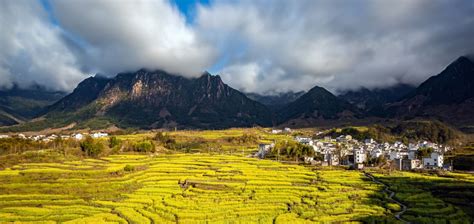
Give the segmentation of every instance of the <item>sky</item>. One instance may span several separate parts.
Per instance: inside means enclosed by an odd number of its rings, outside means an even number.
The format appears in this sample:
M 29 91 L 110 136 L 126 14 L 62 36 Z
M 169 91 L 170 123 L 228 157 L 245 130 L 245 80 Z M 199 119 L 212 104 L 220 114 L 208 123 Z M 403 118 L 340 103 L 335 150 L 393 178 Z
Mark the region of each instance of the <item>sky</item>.
M 459 56 L 472 54 L 474 50 L 474 1 L 458 0 L 340 0 L 136 0 L 2 0 L 0 4 L 0 88 L 10 88 L 15 84 L 25 88 L 33 84 L 43 85 L 53 90 L 71 91 L 80 81 L 98 72 L 111 77 L 121 72 L 137 71 L 141 68 L 158 69 L 189 78 L 198 77 L 205 71 L 221 76 L 224 82 L 241 91 L 270 95 L 291 91 L 308 90 L 317 84 L 335 93 L 364 88 L 370 89 L 390 87 L 401 83 L 418 85 L 429 77 L 437 74 Z

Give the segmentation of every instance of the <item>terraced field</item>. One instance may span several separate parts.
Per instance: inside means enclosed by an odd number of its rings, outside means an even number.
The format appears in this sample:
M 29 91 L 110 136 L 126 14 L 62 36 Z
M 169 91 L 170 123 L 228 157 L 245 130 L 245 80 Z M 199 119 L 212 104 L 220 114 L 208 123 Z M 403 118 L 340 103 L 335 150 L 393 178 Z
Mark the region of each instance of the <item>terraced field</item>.
M 377 179 L 390 186 L 390 189 L 396 193 L 395 197 L 407 206 L 407 210 L 402 216 L 403 219 L 413 223 L 472 223 L 472 218 L 474 215 L 474 175 L 470 174 L 448 173 L 443 176 L 405 172 L 395 172 L 389 175 L 379 174 L 373 174 Z
M 399 208 L 387 202 L 386 195 L 382 193 L 382 186 L 369 181 L 362 173 L 356 171 L 334 170 L 315 170 L 302 166 L 282 164 L 277 162 L 226 155 L 188 154 L 171 154 L 155 156 L 120 155 L 97 159 L 59 163 L 34 163 L 18 165 L 6 170 L 0 171 L 0 223 L 14 221 L 52 223 L 62 222 L 69 223 L 265 223 L 291 223 L 349 221 L 357 221 L 370 222 L 374 220 L 396 222 L 391 214 Z

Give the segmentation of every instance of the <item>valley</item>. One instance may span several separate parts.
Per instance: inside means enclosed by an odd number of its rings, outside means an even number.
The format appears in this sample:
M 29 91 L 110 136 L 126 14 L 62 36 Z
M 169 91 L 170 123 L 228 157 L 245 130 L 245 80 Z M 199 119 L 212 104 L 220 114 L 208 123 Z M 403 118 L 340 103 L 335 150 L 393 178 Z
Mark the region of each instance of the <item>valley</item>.
M 164 224 L 168 223 L 231 224 L 381 223 L 396 224 L 474 224 L 474 5 L 472 1 L 422 0 L 397 1 L 255 0 L 0 0 L 0 224 Z

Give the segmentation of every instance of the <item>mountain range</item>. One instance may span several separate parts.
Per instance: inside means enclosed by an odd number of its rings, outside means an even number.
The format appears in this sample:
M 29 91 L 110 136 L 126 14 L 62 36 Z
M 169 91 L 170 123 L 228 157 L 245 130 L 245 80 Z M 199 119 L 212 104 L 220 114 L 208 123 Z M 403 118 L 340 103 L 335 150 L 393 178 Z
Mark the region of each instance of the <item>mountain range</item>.
M 468 58 L 463 56 L 453 62 L 437 75 L 431 77 L 420 85 L 399 101 L 386 106 L 385 111 L 387 116 L 396 117 L 403 119 L 408 119 L 418 117 L 441 120 L 459 126 L 464 126 L 474 125 L 474 63 Z
M 18 124 L 33 118 L 43 113 L 46 107 L 59 100 L 67 94 L 67 93 L 59 91 L 51 91 L 38 85 L 34 85 L 26 89 L 21 88 L 17 85 L 15 85 L 8 90 L 0 90 L 0 125 L 11 125 Z
M 370 114 L 382 110 L 383 106 L 390 103 L 394 103 L 402 99 L 417 88 L 413 86 L 406 84 L 400 84 L 385 88 L 380 88 L 372 89 L 362 88 L 358 90 L 347 91 L 338 96 L 343 99 L 352 104 L 360 110 Z
M 281 109 L 290 103 L 296 100 L 300 97 L 305 94 L 305 91 L 294 92 L 290 91 L 290 92 L 281 93 L 270 95 L 264 95 L 256 93 L 245 93 L 247 97 L 253 100 L 261 103 L 268 107 L 269 109 L 273 111 L 277 111 Z
M 48 108 L 45 117 L 50 118 L 61 116 L 77 118 L 74 122 L 80 122 L 88 119 L 101 118 L 124 127 L 155 128 L 167 127 L 190 128 L 226 128 L 236 126 L 268 126 L 272 124 L 271 114 L 265 106 L 248 98 L 242 93 L 224 84 L 219 76 L 215 76 L 205 73 L 198 78 L 189 79 L 179 76 L 172 75 L 160 70 L 152 71 L 143 69 L 132 73 L 122 73 L 111 79 L 100 77 L 92 77 L 81 82 L 73 92 Z
M 316 125 L 327 122 L 348 122 L 376 117 L 386 119 L 410 119 L 419 117 L 444 121 L 460 126 L 474 125 L 474 64 L 468 57 L 460 57 L 445 68 L 440 74 L 431 77 L 417 87 L 406 85 L 399 85 L 382 89 L 363 89 L 348 91 L 337 96 L 317 85 L 307 92 L 288 93 L 271 96 L 264 96 L 253 93 L 245 94 L 226 85 L 219 76 L 213 76 L 206 72 L 199 77 L 189 79 L 159 70 L 152 71 L 144 69 L 135 72 L 121 73 L 112 78 L 108 78 L 98 75 L 85 79 L 69 94 L 48 91 L 38 87 L 28 90 L 22 90 L 16 87 L 8 91 L 0 91 L 0 125 L 13 125 L 35 118 L 32 122 L 15 126 L 35 125 L 35 121 L 55 126 L 73 123 L 100 128 L 110 125 L 122 127 L 151 128 L 185 128 L 216 129 L 234 127 L 290 125 L 288 126 L 305 126 Z

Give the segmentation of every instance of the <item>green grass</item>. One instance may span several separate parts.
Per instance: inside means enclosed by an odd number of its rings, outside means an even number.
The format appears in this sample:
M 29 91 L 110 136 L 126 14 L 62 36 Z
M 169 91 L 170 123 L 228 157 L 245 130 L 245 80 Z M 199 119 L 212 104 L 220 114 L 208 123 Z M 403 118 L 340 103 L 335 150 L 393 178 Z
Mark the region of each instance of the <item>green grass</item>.
M 407 212 L 401 217 L 413 223 L 470 223 L 474 215 L 474 211 L 471 204 L 474 199 L 474 175 L 470 174 L 454 173 L 449 173 L 441 175 L 437 175 L 424 173 L 394 172 L 389 175 L 379 174 L 374 174 L 378 179 L 387 184 L 390 185 L 390 189 L 396 192 L 395 197 L 408 206 Z

